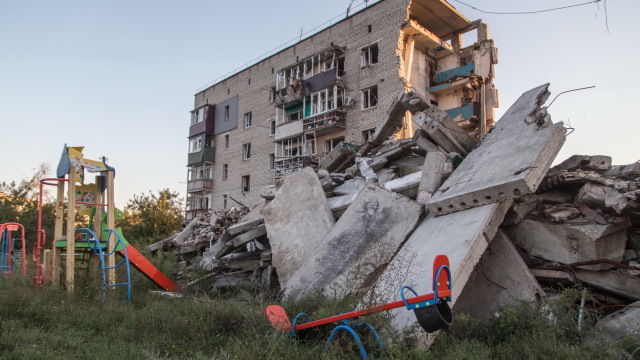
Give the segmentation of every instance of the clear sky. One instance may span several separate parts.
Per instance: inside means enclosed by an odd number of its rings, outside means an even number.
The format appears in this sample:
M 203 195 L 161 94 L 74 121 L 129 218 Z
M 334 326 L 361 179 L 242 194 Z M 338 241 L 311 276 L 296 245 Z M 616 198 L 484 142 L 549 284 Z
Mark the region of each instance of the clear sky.
M 186 193 L 187 135 L 194 94 L 206 84 L 330 19 L 344 13 L 351 0 L 295 1 L 241 1 L 164 0 L 20 1 L 0 0 L 0 182 L 28 178 L 43 161 L 55 169 L 64 144 L 85 147 L 85 156 L 93 160 L 105 155 L 116 169 L 116 205 L 122 209 L 133 194 L 166 188 Z M 568 138 L 557 162 L 573 154 L 600 154 L 612 156 L 615 164 L 630 163 L 640 158 L 636 143 L 640 129 L 640 122 L 633 109 L 638 102 L 640 75 L 634 64 L 640 56 L 640 50 L 632 41 L 639 33 L 635 20 L 640 11 L 640 1 L 619 0 L 607 2 L 608 34 L 606 30 L 604 2 L 558 11 L 533 15 L 502 15 L 484 14 L 452 0 L 451 4 L 471 20 L 482 19 L 491 26 L 491 35 L 499 49 L 496 84 L 500 92 L 500 115 L 526 90 L 547 82 L 551 83 L 552 98 L 561 91 L 595 85 L 593 89 L 565 94 L 559 97 L 550 109 L 553 120 L 569 123 L 575 130 Z M 583 2 L 579 0 L 500 1 L 495 0 L 468 0 L 464 2 L 486 11 L 514 12 L 546 9 Z

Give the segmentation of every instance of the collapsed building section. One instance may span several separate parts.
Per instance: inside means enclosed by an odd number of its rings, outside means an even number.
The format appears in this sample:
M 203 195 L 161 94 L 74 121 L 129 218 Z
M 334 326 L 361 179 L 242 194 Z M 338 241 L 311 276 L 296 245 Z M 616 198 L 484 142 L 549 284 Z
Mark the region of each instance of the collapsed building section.
M 489 27 L 480 20 L 470 21 L 444 0 L 382 0 L 279 52 L 197 93 L 189 130 L 187 219 L 191 220 L 201 211 L 241 205 L 254 205 L 260 201 L 259 190 L 280 178 L 308 166 L 316 167 L 325 156 L 338 146 L 353 148 L 362 147 L 370 141 L 379 145 L 389 139 L 412 138 L 417 130 L 423 127 L 412 120 L 412 104 L 390 105 L 399 100 L 398 93 L 415 93 L 429 106 L 437 107 L 448 119 L 444 126 L 454 123 L 468 133 L 471 141 L 479 141 L 494 123 L 494 110 L 497 105 L 497 93 L 493 85 L 494 66 L 497 62 L 497 51 L 489 35 Z M 380 133 L 376 133 L 380 119 L 394 124 Z M 440 128 L 426 128 L 432 137 L 444 136 Z M 472 41 L 468 44 L 462 44 L 463 35 Z

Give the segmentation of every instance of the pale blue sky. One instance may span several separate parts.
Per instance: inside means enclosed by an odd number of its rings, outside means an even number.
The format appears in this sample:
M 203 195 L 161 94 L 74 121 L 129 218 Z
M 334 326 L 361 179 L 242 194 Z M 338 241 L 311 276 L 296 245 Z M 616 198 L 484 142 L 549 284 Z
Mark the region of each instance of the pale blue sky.
M 298 1 L 255 1 L 231 2 L 194 0 L 174 1 L 43 1 L 0 1 L 0 181 L 17 180 L 30 176 L 43 161 L 55 169 L 64 144 L 86 146 L 85 155 L 93 160 L 105 155 L 116 169 L 116 206 L 123 208 L 132 195 L 167 187 L 185 194 L 187 139 L 189 116 L 195 92 L 214 79 L 298 36 L 302 27 L 306 31 L 344 12 L 350 0 Z M 640 52 L 632 41 L 639 33 L 633 19 L 640 13 L 640 1 L 619 0 L 606 2 L 610 32 L 606 35 L 604 2 L 561 11 L 532 15 L 486 15 L 451 0 L 452 5 L 471 20 L 482 19 L 491 26 L 491 35 L 499 49 L 496 84 L 500 92 L 500 115 L 525 91 L 546 82 L 551 82 L 552 97 L 564 90 L 595 85 L 594 89 L 562 95 L 550 109 L 553 120 L 569 122 L 576 129 L 568 138 L 557 162 L 573 154 L 597 154 L 612 155 L 614 163 L 631 163 L 640 157 L 635 145 L 640 129 L 640 122 L 634 111 L 639 92 L 635 88 L 640 80 L 635 64 Z M 467 0 L 468 4 L 487 11 L 528 11 L 574 4 L 581 1 L 565 0 L 515 1 Z

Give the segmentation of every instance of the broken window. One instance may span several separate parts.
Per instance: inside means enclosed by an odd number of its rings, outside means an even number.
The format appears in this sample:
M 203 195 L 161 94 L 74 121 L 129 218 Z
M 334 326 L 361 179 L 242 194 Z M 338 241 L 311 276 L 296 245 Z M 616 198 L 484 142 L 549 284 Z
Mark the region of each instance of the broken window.
M 190 140 L 189 152 L 192 153 L 200 152 L 202 148 L 202 138 L 200 137 L 193 139 Z
M 250 190 L 250 175 L 244 175 L 246 176 L 242 176 L 242 192 L 249 192 Z
M 228 164 L 223 164 L 222 173 L 222 180 L 226 180 L 228 177 Z
M 204 106 L 192 112 L 191 123 L 191 125 L 194 125 L 203 121 L 204 121 L 206 112 L 206 106 Z
M 244 128 L 249 128 L 251 127 L 252 119 L 252 112 L 248 112 L 244 114 Z
M 377 105 L 377 85 L 372 87 L 362 90 L 362 109 L 366 109 L 374 106 Z
M 246 160 L 250 158 L 251 156 L 251 144 L 249 143 L 245 144 L 243 144 L 243 160 Z
M 362 131 L 362 143 L 366 143 L 366 142 L 371 140 L 375 131 L 375 128 L 371 128 L 373 129 L 370 129 Z
M 362 49 L 361 52 L 361 66 L 362 68 L 370 66 L 375 64 L 378 63 L 378 43 L 371 45 Z
M 270 136 L 274 136 L 276 132 L 276 120 L 274 119 L 269 121 L 269 134 Z
M 327 154 L 334 148 L 346 139 L 343 137 L 338 137 L 336 138 L 330 139 L 325 141 L 325 153 Z
M 228 121 L 230 118 L 230 108 L 228 104 L 224 109 L 224 121 Z
M 230 135 L 229 134 L 225 134 L 224 137 L 225 148 L 229 148 L 229 142 L 230 144 L 229 139 Z

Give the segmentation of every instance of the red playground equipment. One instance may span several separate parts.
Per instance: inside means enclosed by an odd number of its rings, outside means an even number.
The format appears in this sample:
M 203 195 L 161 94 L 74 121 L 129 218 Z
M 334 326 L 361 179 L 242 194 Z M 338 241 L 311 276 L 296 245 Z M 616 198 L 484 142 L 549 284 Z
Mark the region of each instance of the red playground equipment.
M 22 271 L 22 276 L 27 277 L 27 265 L 26 252 L 25 231 L 23 225 L 16 223 L 6 223 L 4 224 L 0 224 L 0 232 L 1 236 L 0 243 L 0 275 L 13 275 L 16 266 L 20 266 Z M 21 236 L 17 239 L 13 237 L 13 233 L 19 231 Z

